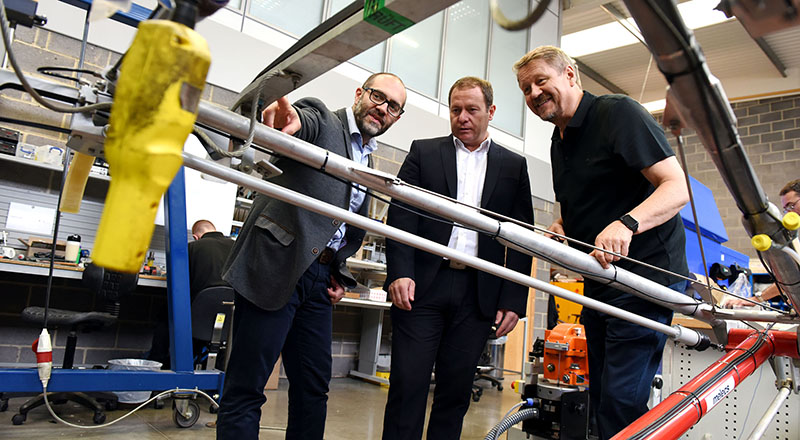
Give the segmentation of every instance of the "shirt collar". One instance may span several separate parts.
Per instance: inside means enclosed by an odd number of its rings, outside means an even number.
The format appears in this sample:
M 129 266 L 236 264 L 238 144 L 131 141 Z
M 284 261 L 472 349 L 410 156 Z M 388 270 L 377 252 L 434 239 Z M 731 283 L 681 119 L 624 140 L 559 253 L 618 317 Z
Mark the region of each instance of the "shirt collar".
M 491 144 L 491 137 L 488 135 L 487 139 L 482 142 L 476 150 L 472 151 L 472 153 L 485 153 L 489 148 Z M 454 144 L 457 148 L 461 148 L 467 151 L 469 151 L 465 146 L 462 141 L 453 135 Z
M 373 137 L 365 146 L 363 143 L 363 139 L 360 131 L 357 125 L 353 111 L 351 107 L 346 107 L 346 112 L 348 124 L 348 128 L 350 133 L 351 139 L 365 154 L 369 154 L 373 152 L 377 149 L 377 140 Z
M 567 125 L 567 128 L 579 128 L 583 123 L 589 110 L 596 99 L 596 96 L 587 91 L 584 90 L 580 103 L 574 114 L 570 119 Z M 560 141 L 561 138 L 558 126 L 556 126 L 551 139 Z

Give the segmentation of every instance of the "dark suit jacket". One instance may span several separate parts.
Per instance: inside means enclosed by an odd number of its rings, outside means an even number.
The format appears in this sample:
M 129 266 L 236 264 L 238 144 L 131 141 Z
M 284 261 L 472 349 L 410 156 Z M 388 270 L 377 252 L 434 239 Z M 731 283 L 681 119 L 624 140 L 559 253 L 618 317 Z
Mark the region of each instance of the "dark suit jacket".
M 234 244 L 233 240 L 225 236 L 220 232 L 206 232 L 201 238 L 188 244 L 188 252 L 191 300 L 193 300 L 200 291 L 208 287 L 228 285 L 222 278 L 223 267 Z
M 533 224 L 533 212 L 526 158 L 492 142 L 488 152 L 488 163 L 480 207 L 529 223 Z M 404 181 L 453 198 L 457 197 L 456 151 L 452 136 L 414 141 L 398 175 Z M 441 265 L 441 257 L 401 244 L 392 240 L 387 240 L 387 274 L 386 287 L 394 280 L 403 277 L 415 279 L 415 294 L 417 298 L 425 294 Z M 478 289 L 480 309 L 484 316 L 493 318 L 498 309 L 512 310 L 521 317 L 525 316 L 528 288 L 479 271 L 478 278 Z M 447 246 L 452 230 L 452 226 L 413 214 L 392 205 L 388 214 L 388 224 Z M 524 274 L 530 274 L 532 257 L 507 248 L 484 234 L 478 234 L 478 257 L 496 264 L 503 265 Z
M 320 215 L 259 193 L 255 200 L 226 265 L 224 278 L 237 292 L 264 310 L 278 310 L 287 303 L 299 279 L 326 246 L 340 225 L 340 221 Z M 302 128 L 294 136 L 350 159 L 352 154 L 345 108 L 331 113 L 319 99 L 305 98 L 293 104 L 301 119 Z M 351 186 L 320 171 L 286 158 L 279 158 L 274 162 L 284 173 L 270 180 L 274 183 L 345 209 L 349 208 Z M 344 285 L 354 286 L 355 282 L 345 265 L 345 260 L 359 249 L 365 232 L 348 224 L 346 232 L 346 245 L 338 251 L 332 265 L 332 274 Z M 366 197 L 358 214 L 366 215 L 370 197 Z

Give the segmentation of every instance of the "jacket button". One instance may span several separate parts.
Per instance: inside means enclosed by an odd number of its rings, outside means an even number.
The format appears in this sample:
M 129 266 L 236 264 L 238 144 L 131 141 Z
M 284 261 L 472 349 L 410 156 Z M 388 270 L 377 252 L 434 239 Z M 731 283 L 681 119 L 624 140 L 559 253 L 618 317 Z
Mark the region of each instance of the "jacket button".
M 332 223 L 334 226 L 338 226 L 340 223 L 340 221 L 336 219 L 335 218 L 332 222 Z
M 311 254 L 317 255 L 319 253 L 319 249 L 315 247 L 313 248 L 312 248 L 311 252 L 313 253 Z

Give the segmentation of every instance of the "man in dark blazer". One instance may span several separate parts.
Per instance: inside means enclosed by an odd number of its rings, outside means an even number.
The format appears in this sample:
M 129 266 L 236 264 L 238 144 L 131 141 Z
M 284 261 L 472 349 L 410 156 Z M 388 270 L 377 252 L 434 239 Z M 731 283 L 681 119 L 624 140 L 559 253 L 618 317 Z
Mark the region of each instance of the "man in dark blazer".
M 290 383 L 287 438 L 322 439 L 324 432 L 328 386 L 331 377 L 332 305 L 340 300 L 344 293 L 342 285 L 356 285 L 345 265 L 345 260 L 359 249 L 365 231 L 261 194 L 255 200 L 228 261 L 224 278 L 236 291 L 232 353 L 227 368 L 217 427 L 217 439 L 258 439 L 261 406 L 266 400 L 263 389 L 280 354 Z M 370 164 L 369 155 L 377 146 L 375 138 L 386 131 L 402 114 L 407 94 L 402 81 L 392 74 L 380 73 L 371 76 L 355 93 L 354 106 L 331 112 L 317 99 L 307 98 L 290 105 L 285 97 L 267 107 L 262 114 L 263 123 L 365 165 Z M 273 183 L 365 216 L 369 201 L 364 192 L 317 170 L 289 159 L 279 158 L 274 162 L 284 173 L 272 179 Z
M 384 418 L 383 439 L 420 439 L 422 434 L 431 375 L 435 363 L 436 387 L 427 433 L 427 439 L 460 439 L 463 418 L 469 406 L 471 387 L 479 357 L 495 324 L 497 337 L 507 334 L 526 313 L 527 288 L 387 239 L 387 289 L 392 301 L 392 349 L 390 387 Z M 414 141 L 398 175 L 403 181 L 528 223 L 534 222 L 529 180 L 525 158 L 498 145 L 489 138 L 488 125 L 495 111 L 491 83 L 478 78 L 465 76 L 450 88 L 449 101 L 452 136 Z M 491 238 L 434 218 L 419 216 L 392 205 L 387 216 L 389 224 L 419 236 L 526 274 L 530 273 L 532 257 L 504 247 Z

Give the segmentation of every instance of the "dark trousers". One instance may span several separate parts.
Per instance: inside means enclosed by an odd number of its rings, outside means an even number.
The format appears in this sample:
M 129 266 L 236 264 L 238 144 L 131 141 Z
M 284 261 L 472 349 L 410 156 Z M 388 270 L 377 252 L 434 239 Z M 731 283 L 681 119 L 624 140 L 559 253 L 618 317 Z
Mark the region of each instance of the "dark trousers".
M 265 402 L 264 387 L 280 354 L 290 386 L 288 394 L 289 400 L 287 439 L 323 439 L 325 425 L 328 387 L 331 377 L 332 306 L 327 291 L 330 275 L 330 268 L 315 261 L 299 280 L 289 301 L 283 308 L 275 311 L 266 311 L 256 306 L 237 293 L 234 317 L 233 347 L 226 374 L 217 425 L 217 439 L 249 440 L 258 438 L 262 406 Z
M 392 349 L 390 385 L 384 418 L 383 439 L 421 439 L 431 375 L 435 363 L 435 386 L 433 403 L 427 433 L 427 439 L 460 439 L 463 418 L 469 407 L 471 388 L 479 358 L 490 332 L 493 319 L 482 317 L 477 301 L 476 273 L 473 269 L 459 270 L 442 267 L 427 292 L 416 292 L 416 301 L 412 303 L 412 311 L 404 311 L 392 306 Z
M 589 309 L 584 308 L 582 312 L 582 323 L 585 327 L 587 341 L 590 381 L 590 406 L 594 408 L 600 440 L 608 439 L 640 417 L 648 411 L 647 403 L 653 379 L 661 364 L 663 351 L 667 336 L 663 334 L 615 317 Z M 641 299 L 636 298 L 620 308 L 654 320 L 669 326 L 673 315 L 671 310 L 660 307 Z M 681 292 L 686 288 L 684 282 L 668 287 Z

